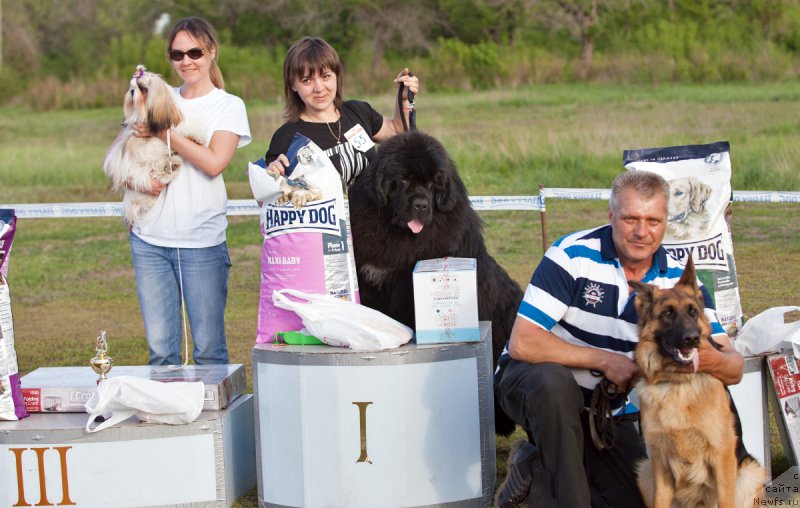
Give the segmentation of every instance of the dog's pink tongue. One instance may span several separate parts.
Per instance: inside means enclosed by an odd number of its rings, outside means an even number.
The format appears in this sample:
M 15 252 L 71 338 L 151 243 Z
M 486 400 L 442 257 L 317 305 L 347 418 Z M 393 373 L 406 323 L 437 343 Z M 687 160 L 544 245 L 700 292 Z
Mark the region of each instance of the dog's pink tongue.
M 423 228 L 423 224 L 417 219 L 415 219 L 407 223 L 407 226 L 411 229 L 414 234 L 418 234 Z
M 693 361 L 693 371 L 697 373 L 699 366 L 699 353 L 696 349 L 693 354 L 692 363 Z

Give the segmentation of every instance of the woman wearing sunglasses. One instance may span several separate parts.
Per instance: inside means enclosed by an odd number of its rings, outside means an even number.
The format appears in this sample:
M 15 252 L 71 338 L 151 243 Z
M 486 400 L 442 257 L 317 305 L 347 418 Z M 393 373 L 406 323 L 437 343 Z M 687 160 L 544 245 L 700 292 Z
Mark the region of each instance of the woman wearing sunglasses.
M 407 125 L 410 108 L 408 93 L 416 94 L 419 90 L 419 80 L 405 69 L 394 80 L 395 86 L 404 85 L 402 107 L 396 104 L 393 119 L 384 117 L 365 102 L 352 100 L 344 101 L 342 89 L 342 64 L 335 49 L 319 37 L 305 37 L 292 44 L 285 57 L 283 71 L 286 106 L 284 117 L 288 120 L 274 134 L 264 158 L 269 170 L 282 175 L 291 162 L 285 156 L 296 132 L 310 139 L 326 153 L 340 174 L 346 190 L 376 154 L 375 145 L 403 131 L 403 119 Z
M 133 226 L 130 237 L 138 293 L 150 354 L 149 364 L 180 364 L 183 324 L 181 308 L 181 293 L 184 299 L 194 345 L 193 356 L 195 364 L 228 363 L 224 318 L 230 262 L 226 244 L 226 220 L 227 196 L 222 176 L 236 149 L 250 143 L 251 137 L 244 101 L 226 92 L 217 60 L 219 47 L 213 27 L 202 18 L 192 17 L 177 21 L 167 40 L 167 55 L 174 71 L 183 82 L 173 90 L 185 121 L 199 122 L 206 127 L 208 144 L 200 145 L 174 132 L 169 133 L 170 147 L 183 158 L 183 167 L 166 187 L 157 180 L 152 181 L 153 193 L 159 196 L 156 205 Z M 157 136 L 167 142 L 167 132 L 147 132 L 146 126 L 138 125 L 139 136 Z

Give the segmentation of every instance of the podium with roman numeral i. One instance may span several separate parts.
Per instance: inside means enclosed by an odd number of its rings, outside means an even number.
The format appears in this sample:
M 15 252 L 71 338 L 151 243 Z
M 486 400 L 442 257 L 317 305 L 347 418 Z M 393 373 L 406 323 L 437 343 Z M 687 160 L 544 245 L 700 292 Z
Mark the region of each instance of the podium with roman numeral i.
M 253 350 L 253 374 L 256 403 L 256 456 L 259 505 L 263 507 L 320 507 L 324 506 L 373 507 L 446 505 L 451 506 L 491 506 L 495 479 L 495 449 L 490 322 L 481 322 L 481 342 L 425 345 L 408 344 L 396 349 L 377 352 L 361 352 L 326 346 L 288 346 L 258 343 Z

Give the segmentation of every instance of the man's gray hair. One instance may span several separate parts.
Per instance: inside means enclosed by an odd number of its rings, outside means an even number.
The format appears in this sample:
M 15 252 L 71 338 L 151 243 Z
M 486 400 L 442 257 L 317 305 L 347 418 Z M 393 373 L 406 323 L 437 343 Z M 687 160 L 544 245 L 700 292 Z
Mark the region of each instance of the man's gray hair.
M 635 190 L 638 195 L 647 200 L 648 200 L 659 194 L 663 195 L 667 202 L 669 201 L 669 183 L 662 177 L 654 173 L 645 171 L 626 171 L 617 175 L 612 183 L 611 195 L 609 203 L 609 207 L 612 212 L 616 212 L 619 195 L 625 190 L 629 188 Z

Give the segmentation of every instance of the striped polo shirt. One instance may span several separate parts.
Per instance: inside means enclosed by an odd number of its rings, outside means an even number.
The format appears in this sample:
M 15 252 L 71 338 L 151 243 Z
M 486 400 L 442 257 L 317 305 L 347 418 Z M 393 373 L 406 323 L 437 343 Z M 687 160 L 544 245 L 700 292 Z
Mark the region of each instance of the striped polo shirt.
M 613 242 L 611 225 L 578 232 L 562 237 L 550 247 L 534 272 L 518 311 L 518 316 L 556 335 L 571 344 L 598 348 L 622 354 L 632 359 L 638 340 L 637 319 L 634 294 L 629 292 L 627 279 Z M 662 288 L 671 288 L 678 282 L 684 267 L 661 246 L 654 255 L 653 265 L 641 281 Z M 585 403 L 588 408 L 592 391 L 601 378 L 600 373 L 582 369 L 570 369 L 583 392 Z M 705 288 L 701 286 L 705 305 L 705 313 L 712 325 L 712 334 L 725 333 L 715 315 L 713 300 Z M 621 398 L 617 401 L 617 407 L 624 403 Z M 502 355 L 508 356 L 508 345 Z M 501 359 L 498 364 L 505 364 L 507 360 Z

